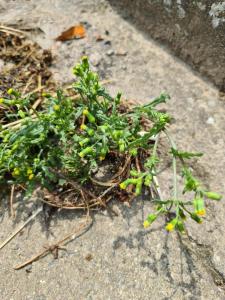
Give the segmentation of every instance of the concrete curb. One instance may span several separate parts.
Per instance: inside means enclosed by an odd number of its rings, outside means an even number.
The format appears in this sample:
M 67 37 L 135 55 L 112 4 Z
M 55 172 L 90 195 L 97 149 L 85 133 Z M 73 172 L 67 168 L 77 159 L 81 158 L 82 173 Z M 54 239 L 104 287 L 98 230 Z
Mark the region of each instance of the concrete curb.
M 225 91 L 225 1 L 213 1 L 207 0 L 203 1 L 175 0 L 177 1 L 167 0 L 108 0 L 111 5 L 116 8 L 118 12 L 126 18 L 130 19 L 139 29 L 143 30 L 154 39 L 169 47 L 173 52 L 177 56 L 186 62 L 203 75 L 207 77 L 223 92 Z

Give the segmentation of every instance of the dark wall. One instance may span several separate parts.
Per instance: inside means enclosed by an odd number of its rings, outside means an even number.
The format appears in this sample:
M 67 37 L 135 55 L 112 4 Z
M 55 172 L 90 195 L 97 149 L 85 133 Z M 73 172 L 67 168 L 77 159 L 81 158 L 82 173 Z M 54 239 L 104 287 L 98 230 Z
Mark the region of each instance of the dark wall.
M 132 22 L 140 29 L 145 31 L 154 39 L 168 46 L 175 54 L 186 62 L 190 64 L 193 68 L 209 78 L 220 90 L 225 92 L 225 1 L 211 1 L 207 0 L 203 1 L 195 0 L 132 0 L 108 0 L 111 5 L 121 14 Z

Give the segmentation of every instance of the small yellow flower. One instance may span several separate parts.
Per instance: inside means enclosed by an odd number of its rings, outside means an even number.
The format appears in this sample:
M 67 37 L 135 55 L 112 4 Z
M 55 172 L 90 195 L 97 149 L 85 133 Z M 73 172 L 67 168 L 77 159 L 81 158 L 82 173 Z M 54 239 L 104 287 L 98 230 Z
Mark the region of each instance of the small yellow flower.
M 31 168 L 28 168 L 27 171 L 27 175 L 31 175 L 33 172 Z
M 88 127 L 84 124 L 81 124 L 80 129 L 82 130 L 84 130 Z
M 0 104 L 3 103 L 4 103 L 4 99 L 2 98 L 0 98 Z
M 146 219 L 143 223 L 143 227 L 146 228 L 147 228 L 152 224 L 147 220 Z
M 166 230 L 169 231 L 170 231 L 174 230 L 174 226 L 175 228 L 174 224 L 170 223 L 169 222 L 166 226 Z
M 199 216 L 204 216 L 206 213 L 205 209 L 200 210 L 196 211 L 196 214 Z
M 105 156 L 100 156 L 99 159 L 101 161 L 103 161 L 105 158 Z
M 83 115 L 85 115 L 85 116 L 90 112 L 86 109 L 83 110 Z
M 13 89 L 11 88 L 10 89 L 9 88 L 7 92 L 10 96 L 13 92 Z
M 20 175 L 20 170 L 18 168 L 14 168 L 13 172 L 12 173 L 13 176 L 17 176 Z
M 31 180 L 33 179 L 34 175 L 33 173 L 29 175 L 28 179 Z
M 57 105 L 57 104 L 53 106 L 53 108 L 55 111 L 59 111 L 60 109 L 60 105 Z
M 120 183 L 119 187 L 120 185 L 120 189 L 124 189 L 125 190 L 126 189 L 126 185 L 123 181 L 122 183 Z

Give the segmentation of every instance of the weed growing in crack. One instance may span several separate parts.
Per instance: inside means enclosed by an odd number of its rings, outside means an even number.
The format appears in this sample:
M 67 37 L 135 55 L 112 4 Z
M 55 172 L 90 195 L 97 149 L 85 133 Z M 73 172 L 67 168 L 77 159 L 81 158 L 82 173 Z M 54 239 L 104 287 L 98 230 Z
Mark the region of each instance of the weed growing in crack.
M 8 90 L 9 98 L 0 98 L 0 105 L 8 110 L 1 126 L 0 141 L 0 184 L 16 184 L 25 188 L 30 195 L 39 186 L 51 192 L 57 186 L 66 186 L 72 180 L 75 184 L 89 209 L 94 204 L 84 196 L 82 188 L 88 186 L 92 192 L 94 182 L 93 177 L 103 162 L 109 159 L 123 159 L 127 162 L 122 169 L 115 174 L 109 182 L 99 184 L 112 187 L 96 198 L 99 205 L 107 203 L 104 196 L 115 188 L 118 196 L 124 193 L 140 196 L 146 190 L 154 197 L 150 200 L 156 204 L 156 211 L 148 216 L 144 223 L 145 228 L 149 227 L 159 216 L 173 213 L 173 218 L 165 225 L 168 231 L 175 229 L 181 232 L 185 231 L 184 221 L 189 217 L 198 223 L 202 223 L 202 218 L 205 214 L 205 198 L 220 200 L 221 196 L 213 192 L 206 191 L 201 184 L 193 175 L 187 163 L 190 158 L 202 156 L 202 153 L 191 153 L 178 150 L 168 131 L 170 116 L 166 113 L 160 112 L 156 107 L 161 103 L 165 103 L 170 97 L 164 93 L 150 103 L 132 107 L 127 106 L 122 102 L 120 93 L 115 97 L 111 97 L 101 85 L 97 74 L 91 71 L 87 57 L 84 57 L 81 62 L 72 70 L 79 80 L 73 84 L 74 92 L 79 93 L 79 99 L 73 100 L 61 90 L 57 91 L 56 96 L 44 94 L 45 100 L 41 109 L 37 110 L 31 105 L 32 95 L 24 98 L 16 91 L 12 89 Z M 169 154 L 172 160 L 173 170 L 173 195 L 167 199 L 162 199 L 157 178 L 159 172 L 158 165 L 162 159 L 158 155 L 159 137 L 165 134 L 170 144 Z M 187 201 L 177 194 L 177 161 L 181 162 L 184 181 L 183 194 L 190 192 L 194 194 L 193 200 Z

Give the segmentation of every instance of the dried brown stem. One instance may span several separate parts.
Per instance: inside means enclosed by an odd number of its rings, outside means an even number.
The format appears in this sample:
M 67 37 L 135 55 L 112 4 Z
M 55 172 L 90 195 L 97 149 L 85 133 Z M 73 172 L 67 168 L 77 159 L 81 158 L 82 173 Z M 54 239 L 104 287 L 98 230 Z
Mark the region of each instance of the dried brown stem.
M 45 257 L 47 254 L 56 250 L 60 249 L 61 246 L 65 245 L 70 242 L 76 238 L 77 238 L 86 232 L 91 226 L 93 221 L 88 217 L 85 223 L 80 225 L 80 226 L 71 233 L 67 235 L 62 239 L 51 245 L 46 249 L 42 250 L 37 254 L 30 259 L 21 264 L 13 268 L 16 270 L 17 270 L 21 269 L 30 264 L 36 261 L 41 258 Z
M 36 217 L 42 210 L 42 208 L 38 208 L 34 214 L 33 213 L 31 217 L 30 217 L 22 224 L 5 240 L 0 246 L 0 250 L 1 249 L 9 243 L 22 229 Z

